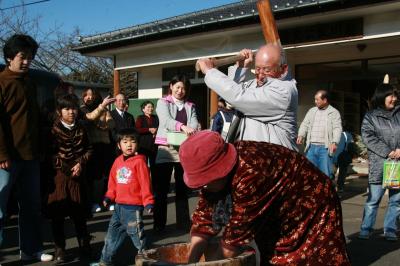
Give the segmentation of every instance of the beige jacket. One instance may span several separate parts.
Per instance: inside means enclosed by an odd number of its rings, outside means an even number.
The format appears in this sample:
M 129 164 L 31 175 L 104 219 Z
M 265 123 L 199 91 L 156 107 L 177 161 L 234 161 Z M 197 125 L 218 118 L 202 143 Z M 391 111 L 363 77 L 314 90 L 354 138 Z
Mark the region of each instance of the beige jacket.
M 330 144 L 334 143 L 339 144 L 342 132 L 342 126 L 341 117 L 339 111 L 330 105 L 327 108 L 327 123 L 325 133 L 325 147 L 328 148 Z M 303 137 L 301 138 L 306 138 L 306 146 L 305 151 L 307 151 L 310 145 L 311 131 L 313 126 L 314 120 L 315 115 L 318 109 L 317 107 L 312 107 L 307 113 L 303 121 L 300 126 L 298 136 Z

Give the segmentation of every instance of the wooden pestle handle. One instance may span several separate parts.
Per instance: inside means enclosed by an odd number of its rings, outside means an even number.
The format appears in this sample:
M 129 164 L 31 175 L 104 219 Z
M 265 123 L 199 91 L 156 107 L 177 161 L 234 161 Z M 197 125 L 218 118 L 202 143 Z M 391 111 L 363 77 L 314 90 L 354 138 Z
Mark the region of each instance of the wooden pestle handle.
M 257 3 L 257 7 L 261 24 L 262 29 L 265 41 L 269 44 L 275 44 L 281 46 L 280 38 L 279 35 L 274 17 L 270 4 L 270 0 L 258 0 Z
M 236 62 L 244 59 L 244 56 L 240 54 L 238 54 L 236 55 L 230 56 L 222 58 L 217 59 L 215 58 L 211 58 L 215 67 L 217 67 L 232 64 Z M 201 71 L 201 70 L 199 65 L 197 61 L 195 67 L 196 71 Z
M 262 29 L 264 37 L 266 43 L 275 44 L 281 46 L 280 38 L 279 35 L 269 0 L 257 0 L 257 7 L 260 19 Z M 233 62 L 239 61 L 244 59 L 242 55 L 238 54 L 237 55 L 231 56 L 224 58 L 217 59 L 213 59 L 214 66 L 216 67 L 235 63 Z M 200 67 L 196 61 L 196 71 L 200 71 Z

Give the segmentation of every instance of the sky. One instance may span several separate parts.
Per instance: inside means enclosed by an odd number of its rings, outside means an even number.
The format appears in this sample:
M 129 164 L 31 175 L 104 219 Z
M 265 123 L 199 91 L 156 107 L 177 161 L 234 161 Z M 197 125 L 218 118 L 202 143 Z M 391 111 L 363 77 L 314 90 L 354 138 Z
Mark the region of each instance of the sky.
M 45 33 L 49 29 L 53 29 L 57 27 L 63 32 L 68 33 L 72 32 L 74 28 L 79 27 L 83 36 L 96 34 L 154 21 L 204 9 L 223 5 L 235 2 L 239 2 L 239 0 L 48 0 L 0 0 L 0 9 L 4 12 L 12 12 L 13 9 L 8 8 L 18 5 L 22 2 L 26 4 L 38 2 L 30 5 L 25 6 L 28 16 L 33 17 L 39 17 L 40 27 Z M 21 7 L 15 7 L 15 10 L 21 10 Z

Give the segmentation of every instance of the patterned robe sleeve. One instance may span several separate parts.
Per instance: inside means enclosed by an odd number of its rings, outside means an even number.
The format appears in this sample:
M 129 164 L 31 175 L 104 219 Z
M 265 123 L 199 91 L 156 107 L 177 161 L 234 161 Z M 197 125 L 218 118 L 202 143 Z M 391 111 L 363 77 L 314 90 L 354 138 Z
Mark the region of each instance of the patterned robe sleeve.
M 216 236 L 221 230 L 221 228 L 216 228 L 213 222 L 214 204 L 212 204 L 206 200 L 202 191 L 200 191 L 199 201 L 195 211 L 192 216 L 192 222 L 193 222 L 191 230 L 191 236 L 199 236 L 207 239 Z

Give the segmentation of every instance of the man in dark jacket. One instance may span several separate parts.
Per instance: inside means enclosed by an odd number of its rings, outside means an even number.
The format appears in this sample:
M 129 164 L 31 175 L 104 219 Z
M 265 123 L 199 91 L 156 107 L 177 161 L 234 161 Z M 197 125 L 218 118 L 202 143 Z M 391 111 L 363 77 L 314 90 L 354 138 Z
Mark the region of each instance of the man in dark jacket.
M 39 128 L 39 110 L 36 98 L 36 88 L 28 74 L 29 67 L 38 49 L 38 45 L 32 37 L 25 35 L 14 35 L 6 41 L 3 50 L 4 58 L 6 62 L 6 67 L 0 74 L 0 246 L 2 242 L 2 233 L 7 203 L 12 185 L 16 184 L 19 197 L 19 232 L 21 259 L 26 260 L 37 259 L 43 261 L 51 261 L 53 256 L 42 253 L 43 248 L 41 239 L 40 190 L 40 173 L 38 156 Z
M 130 128 L 134 128 L 135 126 L 135 121 L 133 115 L 124 110 L 127 104 L 126 102 L 125 95 L 123 94 L 117 94 L 115 98 L 115 109 L 111 111 L 111 115 L 113 119 L 115 122 L 115 127 L 113 130 L 113 139 L 116 140 L 116 133 L 122 129 Z

